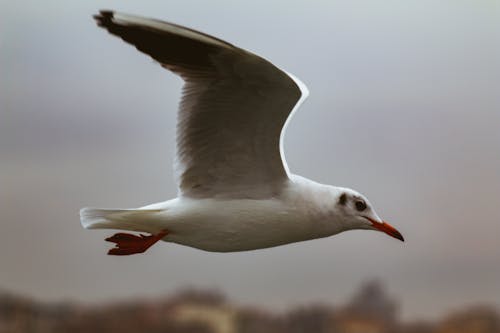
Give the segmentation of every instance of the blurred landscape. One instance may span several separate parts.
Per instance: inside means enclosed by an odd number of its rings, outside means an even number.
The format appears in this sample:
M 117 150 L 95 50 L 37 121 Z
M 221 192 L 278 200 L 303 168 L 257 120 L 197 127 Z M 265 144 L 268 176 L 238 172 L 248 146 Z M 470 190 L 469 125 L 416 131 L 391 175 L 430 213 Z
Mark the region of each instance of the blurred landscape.
M 494 306 L 480 305 L 453 309 L 449 314 L 437 320 L 404 322 L 399 319 L 399 302 L 393 298 L 379 281 L 371 280 L 361 285 L 347 304 L 333 305 L 324 303 L 295 306 L 281 313 L 273 312 L 259 307 L 241 306 L 227 300 L 223 294 L 217 291 L 209 290 L 185 289 L 174 295 L 145 300 L 130 300 L 99 305 L 84 305 L 68 302 L 43 303 L 8 293 L 0 293 L 0 333 L 37 332 L 120 332 L 231 333 L 304 333 L 308 332 L 325 333 L 500 333 L 500 314 Z

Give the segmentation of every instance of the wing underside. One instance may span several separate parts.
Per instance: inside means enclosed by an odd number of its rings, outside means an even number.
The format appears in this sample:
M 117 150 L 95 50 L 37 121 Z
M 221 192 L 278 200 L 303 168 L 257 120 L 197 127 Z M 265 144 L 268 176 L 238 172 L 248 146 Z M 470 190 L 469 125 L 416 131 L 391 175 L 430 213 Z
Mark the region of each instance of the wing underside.
M 257 198 L 274 196 L 288 178 L 286 165 L 281 156 L 280 135 L 290 113 L 302 95 L 299 85 L 287 74 L 262 58 L 214 37 L 180 26 L 165 22 L 102 10 L 95 18 L 98 24 L 150 56 L 166 68 L 181 76 L 185 83 L 178 113 L 177 134 L 177 151 L 175 167 L 181 195 L 192 197 L 224 197 Z

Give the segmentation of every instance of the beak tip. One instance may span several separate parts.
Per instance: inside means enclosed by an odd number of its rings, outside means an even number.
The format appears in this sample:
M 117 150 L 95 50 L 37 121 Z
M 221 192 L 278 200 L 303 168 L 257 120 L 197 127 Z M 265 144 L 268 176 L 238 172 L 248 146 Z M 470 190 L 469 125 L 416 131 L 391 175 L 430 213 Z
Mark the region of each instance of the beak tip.
M 399 240 L 402 242 L 406 242 L 402 234 L 396 229 L 388 223 L 384 221 L 380 223 L 381 222 L 374 221 L 370 219 L 369 219 L 372 223 L 373 227 L 379 231 L 383 232 L 390 236 Z
M 401 242 L 405 242 L 405 240 L 403 236 L 398 230 L 394 229 L 393 229 L 391 233 L 388 234 L 395 238 L 401 241 Z
M 401 242 L 405 242 L 405 240 L 403 236 L 400 232 L 395 229 L 391 230 L 391 232 L 387 232 L 389 235 L 401 241 Z
M 390 236 L 399 240 L 402 242 L 405 242 L 405 240 L 402 234 L 396 229 L 386 222 L 384 222 L 381 227 L 383 228 L 379 229 L 384 232 Z

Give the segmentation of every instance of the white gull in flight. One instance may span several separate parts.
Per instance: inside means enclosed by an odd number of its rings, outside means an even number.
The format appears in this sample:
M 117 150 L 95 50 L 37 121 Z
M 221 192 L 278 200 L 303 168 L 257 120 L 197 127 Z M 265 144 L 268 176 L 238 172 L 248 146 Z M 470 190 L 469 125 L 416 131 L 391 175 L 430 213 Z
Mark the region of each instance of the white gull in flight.
M 208 251 L 223 252 L 252 250 L 330 236 L 347 230 L 358 229 L 377 230 L 403 241 L 402 235 L 394 228 L 379 218 L 369 202 L 362 194 L 350 189 L 321 184 L 291 173 L 288 168 L 283 153 L 283 134 L 292 114 L 309 94 L 305 85 L 292 75 L 281 70 L 265 59 L 212 36 L 171 23 L 109 11 L 101 11 L 95 18 L 99 26 L 134 46 L 157 61 L 165 68 L 180 76 L 185 82 L 178 114 L 175 168 L 179 191 L 177 198 L 135 209 L 103 209 L 85 208 L 80 211 L 81 223 L 87 229 L 117 229 L 149 233 L 143 234 L 118 233 L 106 240 L 116 244 L 107 254 L 126 255 L 143 252 L 160 240 L 176 243 Z

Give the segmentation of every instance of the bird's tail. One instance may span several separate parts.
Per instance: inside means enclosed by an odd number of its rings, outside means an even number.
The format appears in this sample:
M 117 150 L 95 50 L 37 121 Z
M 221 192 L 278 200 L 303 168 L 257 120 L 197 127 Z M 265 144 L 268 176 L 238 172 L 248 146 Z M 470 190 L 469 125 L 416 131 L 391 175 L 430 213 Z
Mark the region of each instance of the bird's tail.
M 155 220 L 154 216 L 163 211 L 156 209 L 108 209 L 86 208 L 80 209 L 80 217 L 81 225 L 86 229 L 115 229 L 155 233 L 158 229 L 153 222 Z

